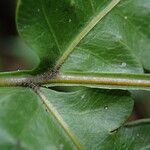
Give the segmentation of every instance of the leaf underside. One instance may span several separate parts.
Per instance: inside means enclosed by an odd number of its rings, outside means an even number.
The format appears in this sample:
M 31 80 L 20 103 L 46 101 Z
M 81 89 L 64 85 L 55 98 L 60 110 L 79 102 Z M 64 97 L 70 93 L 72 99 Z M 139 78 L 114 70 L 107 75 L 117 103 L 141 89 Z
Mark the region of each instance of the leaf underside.
M 0 115 L 0 129 L 1 133 L 0 136 L 1 140 L 0 145 L 1 149 L 25 149 L 29 150 L 36 149 L 58 149 L 62 147 L 67 150 L 72 149 L 77 149 L 77 145 L 75 145 L 66 132 L 62 128 L 63 122 L 58 122 L 55 118 L 50 111 L 54 108 L 57 109 L 58 114 L 60 114 L 64 121 L 69 127 L 71 132 L 73 132 L 84 148 L 89 149 L 108 149 L 109 145 L 114 146 L 114 148 L 123 147 L 127 149 L 132 148 L 139 148 L 143 146 L 148 143 L 149 138 L 148 133 L 146 129 L 150 126 L 146 125 L 143 126 L 141 125 L 134 127 L 129 128 L 127 127 L 123 127 L 115 131 L 114 130 L 124 123 L 124 121 L 130 114 L 132 110 L 133 102 L 128 92 L 123 91 L 91 89 L 86 89 L 74 92 L 66 93 L 62 92 L 58 92 L 48 89 L 42 88 L 41 90 L 47 98 L 51 104 L 53 108 L 48 108 L 45 110 L 44 104 L 42 104 L 38 97 L 32 90 L 21 88 L 13 89 L 15 88 L 0 88 L 0 109 L 2 113 Z M 144 144 L 142 138 L 144 136 Z
M 144 0 L 89 0 L 19 0 L 17 11 L 17 25 L 19 33 L 40 59 L 40 64 L 29 73 L 34 74 L 40 74 L 53 69 L 59 69 L 59 74 L 68 76 L 73 73 L 78 74 L 99 74 L 104 73 L 109 74 L 114 73 L 127 74 L 125 73 L 140 74 L 144 74 L 143 69 L 150 70 L 150 34 L 149 30 L 150 12 L 150 0 Z M 0 149 L 5 150 L 31 150 L 35 149 L 40 150 L 55 150 L 62 149 L 66 150 L 79 149 L 95 150 L 122 149 L 149 149 L 150 134 L 149 130 L 150 122 L 145 123 L 143 122 L 131 125 L 124 125 L 131 113 L 133 108 L 133 101 L 128 91 L 90 88 L 81 88 L 73 92 L 72 89 L 60 92 L 44 87 L 40 87 L 36 92 L 28 88 L 0 88 Z
M 80 73 L 86 72 L 97 73 L 143 73 L 143 65 L 146 69 L 150 69 L 149 63 L 150 57 L 149 51 L 150 47 L 150 42 L 149 35 L 144 29 L 148 27 L 149 17 L 149 1 L 147 0 L 143 2 L 135 0 L 128 0 L 122 1 L 116 6 L 113 9 L 109 10 L 111 5 L 112 5 L 119 0 L 114 0 L 113 1 L 107 0 L 99 1 L 94 0 L 92 4 L 90 0 L 81 2 L 79 0 L 73 1 L 63 0 L 65 1 L 53 0 L 32 0 L 32 4 L 29 0 L 20 1 L 17 20 L 18 24 L 18 29 L 21 35 L 37 54 L 41 60 L 41 62 L 36 70 L 42 71 L 61 65 L 61 73 L 77 72 Z M 139 18 L 139 14 L 139 9 L 144 11 Z M 141 20 L 141 17 L 145 19 L 146 27 Z

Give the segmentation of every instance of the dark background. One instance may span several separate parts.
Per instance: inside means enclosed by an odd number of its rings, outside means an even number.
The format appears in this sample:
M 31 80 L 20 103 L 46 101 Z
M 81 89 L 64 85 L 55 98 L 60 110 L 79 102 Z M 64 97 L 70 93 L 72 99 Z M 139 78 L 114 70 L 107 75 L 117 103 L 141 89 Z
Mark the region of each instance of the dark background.
M 32 56 L 34 55 L 31 51 L 19 37 L 17 32 L 15 20 L 15 11 L 17 0 L 0 0 L 0 71 L 13 71 L 18 70 L 29 69 L 33 68 L 36 63 L 36 56 Z
M 28 69 L 32 68 L 34 63 L 30 63 L 30 61 L 25 61 L 25 57 L 29 59 L 30 58 L 28 54 L 29 52 L 27 47 L 19 37 L 16 29 L 15 18 L 15 14 L 16 0 L 0 0 L 0 72 L 5 71 L 13 71 L 17 70 Z M 133 113 L 130 118 L 130 120 L 133 120 L 141 118 L 146 118 L 150 117 L 150 92 L 138 91 L 137 92 L 133 92 L 133 96 L 135 100 L 135 106 L 133 112 Z
M 7 37 L 8 36 L 13 36 L 17 35 L 17 33 L 15 23 L 15 12 L 16 0 L 0 0 L 0 20 L 1 26 L 0 24 L 2 31 L 1 29 L 1 33 L 0 35 L 3 36 Z

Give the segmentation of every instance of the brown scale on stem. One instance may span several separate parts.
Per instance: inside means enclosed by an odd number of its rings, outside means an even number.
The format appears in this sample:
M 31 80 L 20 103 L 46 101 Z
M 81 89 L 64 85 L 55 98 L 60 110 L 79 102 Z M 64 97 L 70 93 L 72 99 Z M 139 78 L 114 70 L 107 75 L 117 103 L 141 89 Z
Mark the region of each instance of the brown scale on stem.
M 55 78 L 59 73 L 59 71 L 60 67 L 56 67 L 58 68 L 55 68 L 50 71 L 48 71 L 39 75 L 38 75 L 31 77 L 27 78 L 24 82 L 21 83 L 21 86 L 28 87 L 29 87 L 35 90 L 36 91 L 40 89 L 38 88 L 42 85 L 41 84 L 47 81 Z

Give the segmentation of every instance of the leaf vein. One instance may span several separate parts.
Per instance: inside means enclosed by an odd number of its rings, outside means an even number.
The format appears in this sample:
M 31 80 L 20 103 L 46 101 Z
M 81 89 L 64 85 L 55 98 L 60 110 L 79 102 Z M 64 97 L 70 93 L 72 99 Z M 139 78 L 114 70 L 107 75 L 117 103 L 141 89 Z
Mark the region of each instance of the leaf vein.
M 47 108 L 59 124 L 63 129 L 68 136 L 72 141 L 78 150 L 84 150 L 84 148 L 82 144 L 81 144 L 79 140 L 76 136 L 68 126 L 67 124 L 63 119 L 54 106 L 49 102 L 47 98 L 44 94 L 40 89 L 38 89 L 34 91 L 39 95 L 39 96 Z
M 89 0 L 90 2 L 90 4 L 92 8 L 93 13 L 95 13 L 95 8 L 94 7 L 93 0 Z
M 49 30 L 53 37 L 59 51 L 60 53 L 61 51 L 61 49 L 58 41 L 56 35 L 50 22 L 46 14 L 45 9 L 42 2 L 41 3 L 42 11 L 46 22 Z
M 91 20 L 83 29 L 77 36 L 74 41 L 70 44 L 64 53 L 58 60 L 56 64 L 55 68 L 59 68 L 65 61 L 68 57 L 73 51 L 75 48 L 86 35 L 98 24 L 101 19 L 103 19 L 115 6 L 122 0 L 112 0 L 106 7 Z

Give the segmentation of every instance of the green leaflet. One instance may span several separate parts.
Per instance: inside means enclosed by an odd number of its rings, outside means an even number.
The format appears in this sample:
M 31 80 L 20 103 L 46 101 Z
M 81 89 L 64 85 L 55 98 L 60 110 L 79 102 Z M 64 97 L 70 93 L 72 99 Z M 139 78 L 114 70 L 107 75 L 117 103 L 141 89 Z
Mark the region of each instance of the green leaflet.
M 107 137 L 109 137 L 111 133 L 110 132 L 117 128 L 124 122 L 123 120 L 128 117 L 128 115 L 126 115 L 131 113 L 132 105 L 132 100 L 127 96 L 129 96 L 127 92 L 122 91 L 118 92 L 118 91 L 103 90 L 91 89 L 83 90 L 72 93 L 67 93 L 69 94 L 54 92 L 52 94 L 52 91 L 45 89 L 42 90 L 45 96 L 61 115 L 66 123 L 68 124 L 71 129 L 75 134 L 85 149 L 90 149 L 88 150 L 95 149 L 100 149 L 100 148 Z M 118 116 L 118 111 L 121 116 Z M 117 106 L 120 105 L 120 107 Z M 75 140 L 77 139 L 72 139 Z
M 133 37 L 138 36 L 139 40 L 136 41 L 135 45 L 134 52 L 140 59 L 145 69 L 150 70 L 150 28 L 149 24 L 150 20 L 150 1 L 148 0 L 126 0 L 122 3 L 121 3 L 118 5 L 119 9 L 124 16 L 124 17 L 127 21 L 134 29 L 136 32 L 135 36 Z M 134 46 L 134 43 L 133 44 Z
M 0 86 L 10 86 L 23 85 L 24 81 L 29 80 L 30 74 L 39 74 L 54 69 L 55 73 L 52 79 L 49 77 L 47 82 L 61 84 L 66 76 L 65 82 L 70 79 L 70 75 L 77 78 L 79 74 L 84 80 L 88 77 L 93 79 L 97 77 L 101 82 L 108 76 L 106 83 L 110 77 L 111 81 L 116 80 L 120 83 L 115 82 L 115 88 L 121 88 L 129 89 L 128 86 L 132 89 L 149 89 L 149 75 L 143 75 L 143 68 L 150 70 L 149 59 L 150 55 L 148 51 L 150 47 L 149 32 L 145 32 L 149 27 L 148 23 L 149 19 L 149 12 L 150 4 L 149 0 L 144 0 L 145 6 L 141 1 L 129 0 L 40 0 L 19 0 L 17 11 L 17 24 L 19 33 L 27 43 L 39 57 L 40 61 L 39 65 L 31 71 L 8 73 L 2 73 L 0 76 Z M 136 150 L 149 148 L 149 121 L 146 123 L 140 123 L 123 126 L 131 113 L 133 105 L 133 101 L 128 91 L 116 90 L 93 89 L 87 88 L 73 92 L 57 92 L 47 88 L 35 87 L 35 94 L 31 89 L 25 88 L 0 88 L 0 149 L 7 150 L 13 149 L 17 150 L 45 150 L 49 149 L 54 150 L 62 149 L 69 150 L 76 149 L 81 150 L 85 149 L 90 150 L 107 150 L 112 148 L 117 149 L 134 149 Z M 42 76 L 36 76 L 33 80 L 35 84 L 44 83 L 44 79 L 50 74 L 42 74 Z M 136 85 L 138 80 L 138 87 L 134 86 L 132 88 L 133 80 Z M 101 87 L 98 85 L 91 85 L 90 83 L 89 87 Z M 143 25 L 141 17 L 147 20 Z M 112 88 L 109 86 L 105 85 L 101 88 Z M 124 87 L 121 86 L 121 82 L 125 83 Z M 140 9 L 142 16 L 138 15 Z M 67 85 L 71 84 L 69 80 Z M 56 73 L 58 68 L 59 74 Z
M 0 149 L 5 150 L 11 150 L 9 149 L 18 150 L 34 150 L 32 149 L 43 150 L 50 149 L 55 150 L 60 148 L 62 144 L 65 145 L 65 148 L 70 149 L 73 147 L 69 139 L 65 136 L 64 132 L 60 129 L 52 118 L 46 111 L 42 106 L 43 105 L 39 99 L 39 98 L 32 90 L 24 88 L 1 88 L 0 91 L 0 112 L 1 110 L 0 117 Z
M 0 138 L 0 149 L 29 150 L 37 149 L 38 150 L 49 149 L 54 150 L 63 149 L 67 150 L 74 149 L 87 149 L 91 150 L 108 149 L 112 147 L 115 149 L 139 149 L 148 146 L 149 136 L 149 124 L 139 123 L 134 125 L 132 124 L 115 131 L 115 129 L 119 128 L 129 116 L 132 110 L 133 102 L 128 92 L 123 91 L 91 89 L 80 90 L 80 91 L 66 93 L 62 92 L 58 92 L 43 88 L 41 90 L 42 94 L 46 99 L 42 101 L 47 104 L 47 109 L 41 101 L 40 101 L 38 96 L 29 89 L 21 88 L 0 88 Z M 73 136 L 73 138 L 70 137 L 70 131 Z M 68 130 L 64 130 L 67 125 Z M 75 144 L 79 142 L 81 146 Z M 60 121 L 59 116 L 63 119 Z
M 54 146 L 54 149 L 58 148 L 61 143 L 65 145 L 64 149 L 73 149 L 69 147 L 70 143 L 68 139 L 65 135 L 62 128 L 58 126 L 58 122 L 54 119 L 51 113 L 47 113 L 42 107 L 42 103 L 38 99 L 38 98 L 31 90 L 25 89 L 1 88 L 0 93 L 1 112 L 0 118 L 1 138 L 6 141 L 1 142 L 1 150 L 3 146 L 17 146 L 18 141 L 25 149 L 42 149 L 42 146 Z M 109 132 L 120 126 L 124 120 L 130 114 L 132 107 L 132 102 L 130 98 L 126 96 L 126 92 L 122 92 L 124 98 L 118 93 L 118 100 L 112 99 L 112 94 L 116 99 L 116 92 L 107 92 L 107 94 L 99 90 L 95 91 L 95 90 L 82 91 L 71 93 L 60 93 L 49 90 L 43 89 L 47 96 L 51 95 L 50 98 L 51 102 L 67 123 L 70 128 L 71 124 L 71 128 L 82 140 L 87 139 L 86 143 L 88 144 L 88 138 L 92 138 L 91 136 L 97 136 L 92 134 L 98 131 L 103 133 L 104 132 Z M 113 113 L 114 115 L 118 114 L 116 110 L 120 111 L 120 115 L 114 119 L 112 115 L 109 114 Z M 89 136 L 82 138 L 89 132 Z M 104 102 L 106 98 L 108 98 L 108 102 Z M 106 104 L 109 110 L 105 109 Z M 94 124 L 93 120 L 97 121 Z M 100 134 L 96 135 L 99 136 L 103 136 Z M 3 134 L 7 136 L 2 137 Z M 114 100 L 117 103 L 113 103 Z M 99 123 L 103 121 L 103 124 Z M 84 133 L 80 132 L 83 130 Z M 64 144 L 67 140 L 66 145 Z M 90 130 L 93 128 L 92 132 Z M 92 133 L 90 137 L 90 132 Z M 94 120 L 98 119 L 99 121 Z M 85 131 L 82 129 L 85 128 Z M 120 107 L 117 106 L 120 105 Z
M 111 135 L 105 142 L 106 146 L 102 146 L 102 149 L 106 150 L 108 149 L 112 149 L 112 146 L 110 145 L 113 145 L 113 148 L 117 150 L 119 149 L 121 150 L 123 149 L 128 150 L 132 149 L 133 150 L 148 150 L 150 147 L 150 142 L 149 144 L 150 139 L 149 134 L 150 134 L 149 129 L 149 122 L 145 123 L 146 122 L 142 122 L 140 123 L 135 125 L 129 126 L 125 126 L 127 127 L 122 128 L 117 132 Z
M 150 46 L 149 38 L 146 36 L 140 36 L 145 34 L 141 29 L 138 33 L 136 28 L 140 28 L 143 24 L 134 23 L 132 18 L 126 18 L 126 12 L 123 11 L 126 3 L 134 5 L 133 4 L 137 2 L 125 1 L 121 1 L 120 5 L 116 6 L 119 0 L 109 1 L 111 0 L 95 1 L 82 1 L 78 0 L 74 1 L 65 0 L 61 1 L 57 0 L 41 0 L 35 1 L 25 0 L 21 0 L 18 5 L 17 18 L 18 29 L 21 35 L 26 41 L 40 57 L 41 62 L 36 71 L 43 71 L 54 67 L 62 65 L 61 72 L 66 72 L 74 71 L 79 73 L 86 72 L 94 72 L 98 73 L 103 72 L 112 73 L 142 73 L 142 61 L 144 63 L 143 55 L 146 55 L 146 60 L 148 61 L 149 55 L 148 50 Z M 145 45 L 147 46 L 143 49 L 142 49 Z M 138 20 L 137 16 L 136 20 Z

